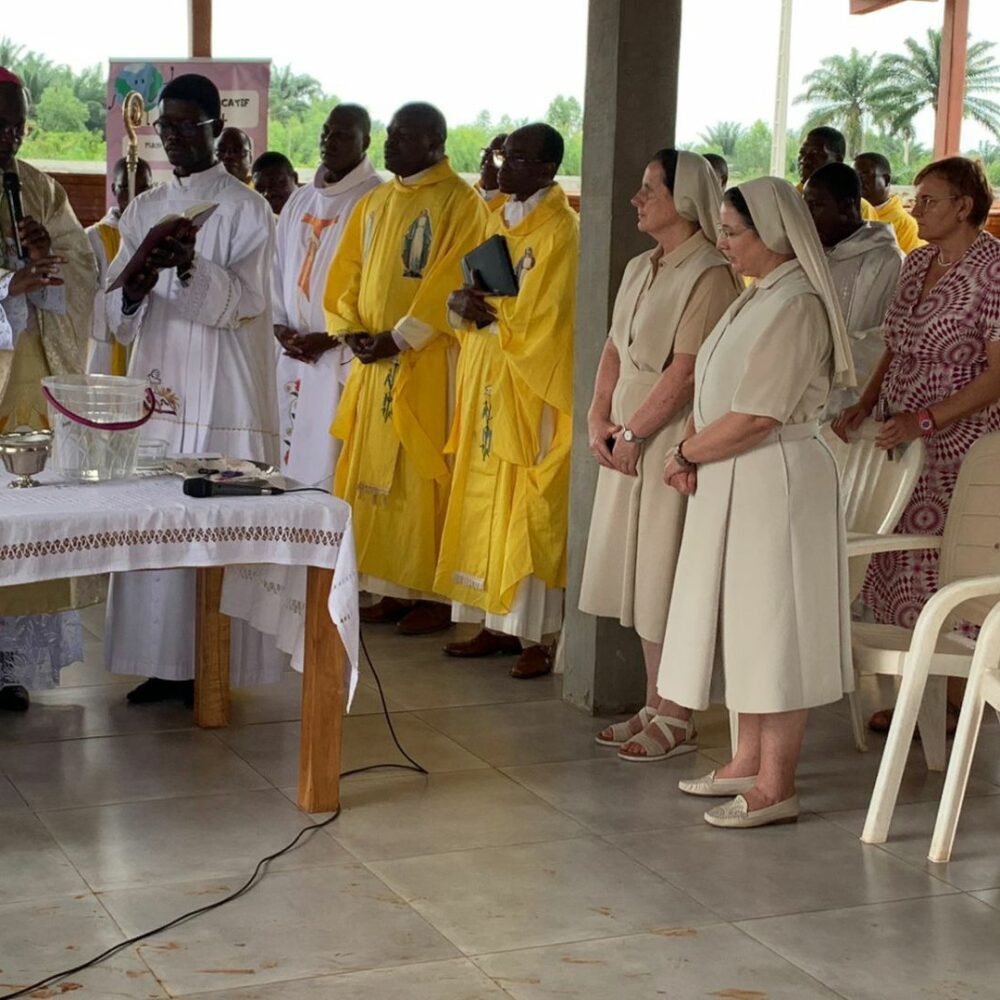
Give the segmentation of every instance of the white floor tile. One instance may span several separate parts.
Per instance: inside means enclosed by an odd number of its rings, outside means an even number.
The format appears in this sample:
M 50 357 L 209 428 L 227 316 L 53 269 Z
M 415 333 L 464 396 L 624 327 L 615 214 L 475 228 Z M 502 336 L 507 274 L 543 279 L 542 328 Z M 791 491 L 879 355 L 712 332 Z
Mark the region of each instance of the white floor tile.
M 224 877 L 249 876 L 259 859 L 285 846 L 310 820 L 276 789 L 189 798 L 162 799 L 40 813 L 41 821 L 95 891 Z M 290 854 L 272 863 L 274 870 L 330 865 L 354 860 L 349 853 L 318 831 L 312 833 Z
M 702 925 L 718 921 L 712 913 L 603 841 L 588 838 L 539 844 L 482 849 L 401 860 L 369 863 L 369 867 L 468 955 L 661 929 Z
M 271 873 L 249 894 L 192 922 L 185 923 L 140 946 L 141 954 L 171 995 L 264 985 L 288 980 L 458 957 L 455 949 L 378 879 L 359 865 L 339 865 L 320 869 Z M 164 922 L 197 905 L 208 904 L 236 888 L 242 880 L 217 880 L 112 892 L 101 895 L 105 905 L 130 936 Z

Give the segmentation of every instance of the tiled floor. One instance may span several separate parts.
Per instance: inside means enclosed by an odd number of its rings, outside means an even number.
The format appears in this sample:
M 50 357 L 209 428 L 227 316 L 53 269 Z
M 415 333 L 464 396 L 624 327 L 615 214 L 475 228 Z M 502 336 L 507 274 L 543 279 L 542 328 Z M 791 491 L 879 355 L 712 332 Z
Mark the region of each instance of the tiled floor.
M 278 862 L 256 890 L 237 901 L 130 949 L 37 997 L 119 998 L 201 997 L 209 1000 L 534 1000 L 660 997 L 744 1000 L 970 1000 L 998 996 L 1000 913 L 1000 728 L 984 732 L 952 863 L 934 867 L 925 861 L 942 776 L 928 774 L 914 748 L 889 844 L 867 848 L 857 840 L 879 757 L 854 752 L 842 705 L 813 712 L 800 773 L 805 814 L 800 824 L 745 833 L 714 830 L 700 819 L 706 803 L 678 794 L 675 781 L 726 759 L 727 725 L 720 711 L 699 719 L 701 751 L 663 764 L 627 765 L 592 742 L 598 723 L 561 704 L 558 678 L 516 683 L 507 676 L 508 660 L 464 664 L 440 656 L 441 637 L 410 641 L 377 629 L 368 635 L 403 744 L 431 773 L 377 772 L 345 780 L 342 816 Z M 199 732 L 181 706 L 126 707 L 129 679 L 105 674 L 100 665 L 100 613 L 87 613 L 89 662 L 65 670 L 61 690 L 36 695 L 28 715 L 0 719 L 0 996 L 239 887 L 258 858 L 285 844 L 308 819 L 296 807 L 299 680 L 234 694 L 233 726 L 227 731 Z M 345 768 L 397 759 L 368 674 L 345 726 Z

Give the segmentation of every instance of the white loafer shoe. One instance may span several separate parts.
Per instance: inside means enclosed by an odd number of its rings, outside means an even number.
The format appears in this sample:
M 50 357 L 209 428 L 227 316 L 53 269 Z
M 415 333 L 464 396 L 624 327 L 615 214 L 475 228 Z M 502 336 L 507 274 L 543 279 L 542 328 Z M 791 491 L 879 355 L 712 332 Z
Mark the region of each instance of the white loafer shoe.
M 693 779 L 683 779 L 678 782 L 678 788 L 683 792 L 690 795 L 709 797 L 714 796 L 727 797 L 748 791 L 752 788 L 756 780 L 756 776 L 735 778 L 717 778 L 715 769 L 706 775 Z
M 703 817 L 707 823 L 716 827 L 744 829 L 776 824 L 797 822 L 799 815 L 799 802 L 796 794 L 791 797 L 773 805 L 758 810 L 750 811 L 746 800 L 743 795 L 737 795 L 732 801 L 718 806 L 706 812 Z

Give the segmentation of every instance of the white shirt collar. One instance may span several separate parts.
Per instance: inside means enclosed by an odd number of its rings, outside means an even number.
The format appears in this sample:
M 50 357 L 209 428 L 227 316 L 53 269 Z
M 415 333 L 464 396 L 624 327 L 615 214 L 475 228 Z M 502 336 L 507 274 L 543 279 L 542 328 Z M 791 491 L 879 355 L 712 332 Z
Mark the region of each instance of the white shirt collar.
M 533 209 L 537 207 L 544 197 L 554 187 L 554 182 L 545 186 L 523 201 L 518 201 L 512 198 L 505 203 L 502 210 L 504 214 L 504 222 L 509 228 L 518 225 Z

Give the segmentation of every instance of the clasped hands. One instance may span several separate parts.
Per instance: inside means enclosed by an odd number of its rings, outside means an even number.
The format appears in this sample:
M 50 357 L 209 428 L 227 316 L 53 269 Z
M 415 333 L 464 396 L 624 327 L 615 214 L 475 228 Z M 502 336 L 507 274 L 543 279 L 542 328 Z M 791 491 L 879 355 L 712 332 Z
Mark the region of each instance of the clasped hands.
M 306 364 L 314 364 L 324 353 L 337 345 L 339 341 L 325 332 L 300 332 L 285 325 L 275 324 L 274 331 L 275 336 L 287 356 Z
M 591 414 L 588 418 L 588 443 L 591 451 L 599 465 L 619 472 L 628 476 L 637 476 L 642 445 L 639 441 L 627 442 L 622 436 L 623 426 L 612 422 L 608 417 Z
M 361 363 L 366 365 L 400 354 L 400 349 L 391 331 L 384 331 L 373 335 L 362 332 L 341 334 L 341 339 Z
M 887 450 L 900 446 L 921 437 L 921 431 L 918 414 L 903 412 L 893 415 L 884 421 L 875 442 L 877 447 Z M 871 408 L 859 403 L 845 409 L 833 420 L 831 427 L 834 433 L 844 441 L 848 442 L 850 433 L 858 429 L 871 412 Z

